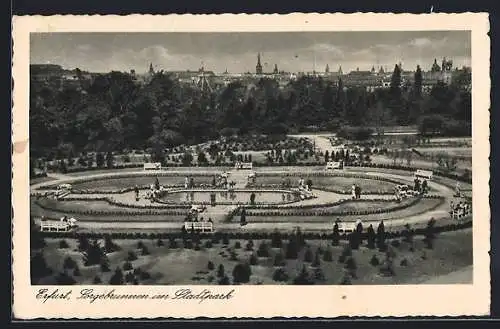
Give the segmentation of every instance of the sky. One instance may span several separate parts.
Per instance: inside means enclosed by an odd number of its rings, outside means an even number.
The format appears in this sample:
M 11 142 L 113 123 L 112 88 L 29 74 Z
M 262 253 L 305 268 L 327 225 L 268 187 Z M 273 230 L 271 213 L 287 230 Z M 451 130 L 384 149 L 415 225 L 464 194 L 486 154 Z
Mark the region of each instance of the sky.
M 229 33 L 76 33 L 72 32 L 46 33 L 32 33 L 30 37 L 30 63 L 35 64 L 58 64 L 67 69 L 79 68 L 89 72 L 129 71 L 133 68 L 138 73 L 146 72 L 152 62 L 155 69 L 171 70 L 197 70 L 203 65 L 207 71 L 222 72 L 226 70 L 231 73 L 255 72 L 257 53 L 261 52 L 261 61 L 264 71 L 271 72 L 277 63 L 279 70 L 291 72 L 323 71 L 328 63 L 330 71 L 338 71 L 340 64 L 344 73 L 353 70 L 369 70 L 374 66 L 392 70 L 395 64 L 401 62 L 404 70 L 414 70 L 418 64 L 425 70 L 429 70 L 436 57 L 439 64 L 443 57 L 453 60 L 455 66 L 471 66 L 471 39 L 469 31 L 419 31 L 373 32 L 307 32 Z

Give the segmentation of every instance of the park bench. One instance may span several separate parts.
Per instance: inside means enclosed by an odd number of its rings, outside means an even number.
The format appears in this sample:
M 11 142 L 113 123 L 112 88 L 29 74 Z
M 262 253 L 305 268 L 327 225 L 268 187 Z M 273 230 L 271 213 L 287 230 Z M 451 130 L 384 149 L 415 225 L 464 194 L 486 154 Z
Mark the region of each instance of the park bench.
M 236 162 L 235 165 L 235 169 L 247 169 L 251 170 L 253 168 L 253 164 L 250 162 Z
M 420 179 L 432 180 L 433 175 L 433 171 L 423 170 L 418 169 L 414 174 L 414 177 Z
M 189 232 L 189 231 L 194 230 L 195 232 L 206 233 L 212 233 L 214 232 L 213 223 L 211 222 L 185 222 L 184 225 L 185 230 Z
M 76 223 L 75 225 L 76 220 L 72 221 L 71 222 L 71 218 L 69 221 L 52 221 L 42 220 L 40 223 L 40 231 L 43 232 L 69 232 L 75 228 L 76 228 Z
M 161 168 L 161 163 L 144 163 L 144 170 L 160 170 Z

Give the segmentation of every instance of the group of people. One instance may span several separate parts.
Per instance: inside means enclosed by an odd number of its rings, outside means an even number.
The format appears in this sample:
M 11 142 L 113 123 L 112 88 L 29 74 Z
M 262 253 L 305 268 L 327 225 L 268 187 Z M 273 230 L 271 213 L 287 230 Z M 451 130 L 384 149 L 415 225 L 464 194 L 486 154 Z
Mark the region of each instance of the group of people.
M 206 222 L 213 223 L 213 221 L 210 217 L 207 219 L 203 218 L 205 217 L 200 217 L 199 220 L 196 212 L 196 215 L 194 212 L 189 214 L 188 215 L 186 218 L 186 222 Z
M 299 190 L 311 191 L 311 187 L 307 184 L 306 184 L 304 179 L 301 177 L 298 182 L 299 188 Z
M 456 204 L 452 201 L 450 203 L 450 216 L 453 218 L 460 218 L 466 216 L 470 214 L 472 210 L 472 205 L 468 202 L 464 201 L 460 201 L 460 202 Z
M 414 180 L 414 191 L 416 191 L 420 193 L 420 194 L 424 194 L 427 193 L 428 187 L 428 183 L 426 179 L 423 179 L 421 182 L 420 180 L 417 176 Z
M 352 199 L 360 199 L 361 193 L 361 187 L 359 185 L 355 184 L 353 184 L 351 190 Z

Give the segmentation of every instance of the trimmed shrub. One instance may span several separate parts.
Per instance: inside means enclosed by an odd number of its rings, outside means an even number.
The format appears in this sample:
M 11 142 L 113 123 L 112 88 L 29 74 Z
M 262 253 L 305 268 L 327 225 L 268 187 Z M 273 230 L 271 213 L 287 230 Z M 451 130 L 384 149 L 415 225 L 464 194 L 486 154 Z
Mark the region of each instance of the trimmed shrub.
M 69 248 L 69 246 L 66 240 L 61 240 L 59 243 L 59 248 L 61 249 L 65 249 Z
M 129 261 L 133 261 L 138 259 L 138 258 L 135 252 L 133 251 L 129 251 L 127 255 L 127 256 L 126 260 Z
M 275 270 L 272 277 L 273 280 L 279 282 L 285 282 L 289 280 L 289 276 L 283 268 L 279 268 Z
M 132 264 L 128 261 L 126 261 L 123 266 L 123 270 L 126 271 L 132 270 L 133 268 Z
M 208 270 L 214 270 L 215 266 L 213 263 L 214 262 L 209 261 L 207 265 Z
M 375 255 L 373 255 L 370 261 L 370 264 L 373 266 L 377 266 L 381 263 L 380 262 L 377 256 Z

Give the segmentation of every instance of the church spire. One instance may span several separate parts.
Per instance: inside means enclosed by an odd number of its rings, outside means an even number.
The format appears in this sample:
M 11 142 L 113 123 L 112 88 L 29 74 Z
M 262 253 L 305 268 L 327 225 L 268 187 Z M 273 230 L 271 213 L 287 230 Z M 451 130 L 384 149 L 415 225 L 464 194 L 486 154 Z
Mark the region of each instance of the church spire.
M 326 63 L 325 72 L 326 73 L 328 74 L 329 72 L 329 65 L 327 64 Z
M 149 70 L 149 74 L 151 74 L 151 75 L 155 73 L 154 70 L 153 65 L 154 64 L 150 63 Z
M 262 70 L 261 59 L 260 52 L 258 53 L 256 69 L 256 74 L 262 74 Z

